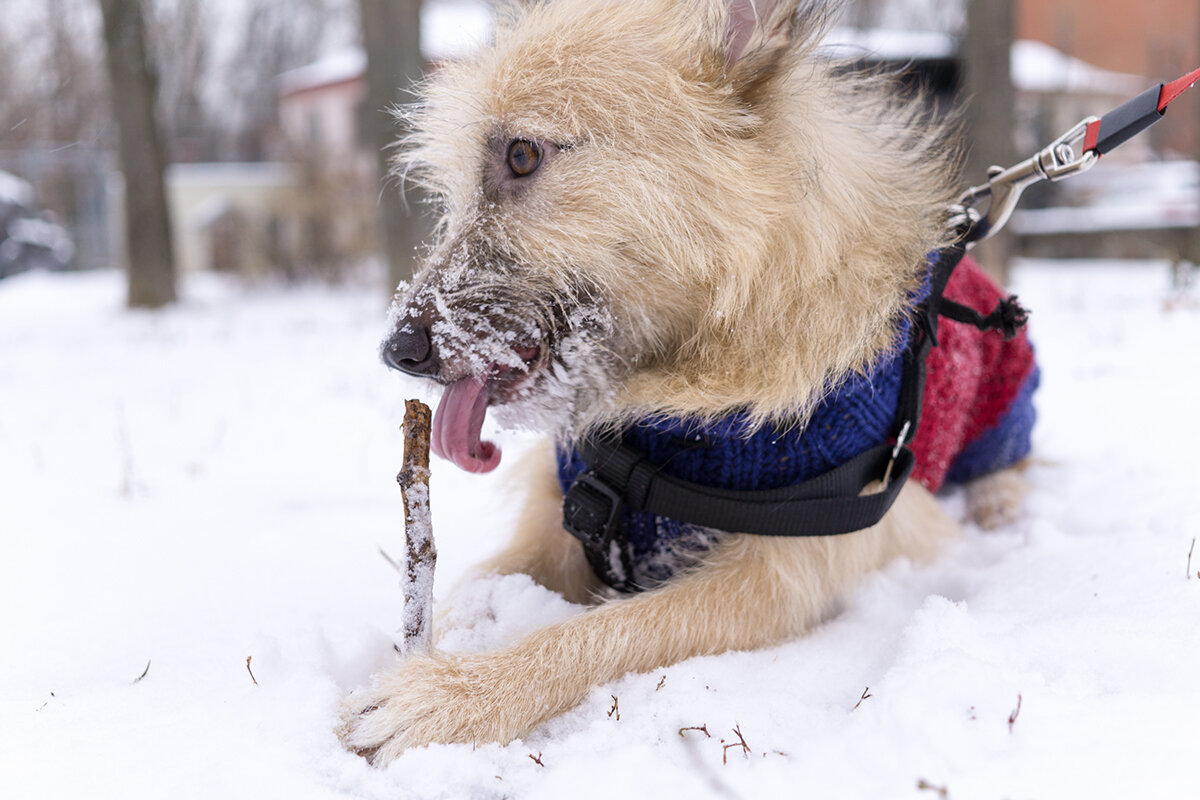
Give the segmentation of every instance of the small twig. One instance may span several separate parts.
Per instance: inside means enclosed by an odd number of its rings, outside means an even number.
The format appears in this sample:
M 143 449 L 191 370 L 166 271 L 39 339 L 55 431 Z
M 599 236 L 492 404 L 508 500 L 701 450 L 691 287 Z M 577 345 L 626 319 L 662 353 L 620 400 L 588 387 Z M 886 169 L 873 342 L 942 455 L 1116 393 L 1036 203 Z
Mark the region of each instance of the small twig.
M 861 704 L 864 700 L 872 696 L 869 692 L 869 687 L 865 687 L 862 694 L 860 698 L 856 704 L 852 709 L 852 711 L 856 710 Z
M 545 766 L 541 760 L 542 752 L 539 751 L 536 757 L 532 754 L 528 754 L 528 757 L 532 760 L 539 766 Z
M 145 678 L 150 668 L 151 662 L 149 659 L 144 670 L 132 683 L 136 684 Z
M 712 738 L 707 729 L 706 723 L 701 726 L 692 726 L 680 728 L 678 732 L 681 738 L 686 738 L 684 734 L 685 731 L 700 731 L 708 738 Z
M 927 790 L 936 792 L 940 798 L 948 798 L 948 786 L 937 786 L 924 779 L 919 779 L 917 783 L 918 790 Z
M 740 730 L 740 726 L 735 724 L 734 732 L 738 737 L 738 742 L 726 744 L 724 739 L 720 740 L 723 746 L 723 764 L 727 764 L 727 752 L 730 748 L 737 747 L 742 747 L 744 756 L 752 752 L 745 740 Z
M 43 709 L 49 704 L 49 700 L 46 700 L 40 707 L 35 710 L 39 712 Z M 50 698 L 55 698 L 54 692 L 50 692 Z
M 667 675 L 665 673 L 661 678 L 657 685 L 656 684 L 655 690 L 658 691 L 662 689 L 665 683 Z
M 1191 560 L 1196 541 L 1195 536 L 1191 541 L 1191 545 L 1188 552 L 1186 574 L 1187 579 L 1191 579 L 1192 572 L 1191 571 Z M 1196 576 L 1200 577 L 1200 572 L 1198 572 Z
M 1008 724 L 1010 733 L 1012 732 L 1013 726 L 1019 715 L 1022 703 L 1022 695 L 1018 692 L 1017 704 L 1015 708 L 1011 713 L 1008 719 Z
M 690 763 L 692 775 L 707 784 L 708 791 L 703 793 L 704 797 L 720 798 L 724 800 L 742 800 L 741 796 L 726 783 L 719 771 L 705 758 L 701 756 L 701 749 L 708 750 L 699 744 L 697 740 L 689 740 L 685 738 L 681 749 Z M 681 729 L 679 734 L 683 737 L 683 730 L 701 730 L 709 737 L 706 727 Z M 694 791 L 687 793 L 691 796 L 702 794 Z
M 404 599 L 402 632 L 404 649 L 407 654 L 431 649 L 432 631 L 433 578 L 437 555 L 433 538 L 429 501 L 429 460 L 432 414 L 428 406 L 417 400 L 407 400 L 402 430 L 404 435 L 404 463 L 397 477 L 403 497 L 407 562 L 401 578 Z
M 252 679 L 254 685 L 259 685 L 251 669 L 251 662 L 252 656 L 247 656 L 246 661 L 246 668 Z
M 607 715 L 610 718 L 615 717 L 616 722 L 620 720 L 620 716 L 618 699 L 616 695 L 611 695 L 613 702 L 613 704 Z

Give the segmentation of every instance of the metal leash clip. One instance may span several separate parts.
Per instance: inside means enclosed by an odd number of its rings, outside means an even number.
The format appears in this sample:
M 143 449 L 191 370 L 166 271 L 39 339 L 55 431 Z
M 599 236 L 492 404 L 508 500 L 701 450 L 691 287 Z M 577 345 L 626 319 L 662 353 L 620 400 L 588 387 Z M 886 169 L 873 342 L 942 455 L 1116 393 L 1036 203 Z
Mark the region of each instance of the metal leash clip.
M 1057 181 L 1085 171 L 1095 164 L 1100 155 L 1093 150 L 1086 150 L 1077 155 L 1075 145 L 1083 141 L 1089 127 L 1098 117 L 1087 117 L 1035 155 L 1009 168 L 994 166 L 988 170 L 988 182 L 966 190 L 959 199 L 959 205 L 951 208 L 958 219 L 965 210 L 973 223 L 968 247 L 992 236 L 1007 223 L 1023 192 L 1028 186 L 1043 180 Z M 981 214 L 971 206 L 984 197 L 991 197 L 985 214 Z

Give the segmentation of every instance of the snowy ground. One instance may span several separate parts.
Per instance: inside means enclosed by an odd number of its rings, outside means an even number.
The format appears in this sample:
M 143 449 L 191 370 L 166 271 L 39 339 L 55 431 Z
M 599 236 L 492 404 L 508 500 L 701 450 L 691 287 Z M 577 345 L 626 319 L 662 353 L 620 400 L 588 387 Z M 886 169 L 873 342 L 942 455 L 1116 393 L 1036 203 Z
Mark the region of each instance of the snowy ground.
M 402 552 L 401 501 L 393 476 L 400 463 L 402 401 L 417 391 L 376 361 L 386 301 L 371 289 L 247 289 L 209 277 L 190 278 L 180 307 L 161 313 L 123 311 L 121 279 L 116 274 L 22 275 L 0 286 L 0 798 L 667 797 L 939 798 L 1067 798 L 1196 797 L 1200 771 L 1200 547 L 1186 575 L 1189 546 L 1200 530 L 1196 498 L 1200 373 L 1200 304 L 1195 294 L 1169 311 L 1165 265 L 1036 263 L 1020 268 L 1016 287 L 1029 306 L 1044 371 L 1032 496 L 1022 522 L 991 535 L 970 529 L 931 566 L 899 563 L 869 580 L 841 613 L 809 636 L 768 651 L 699 658 L 596 688 L 584 704 L 510 746 L 438 747 L 410 752 L 382 773 L 340 749 L 332 731 L 337 700 L 391 657 L 390 637 L 401 616 L 397 577 L 376 549 Z M 438 595 L 510 533 L 503 473 L 470 477 L 435 463 L 432 499 L 439 550 Z M 475 584 L 449 640 L 461 648 L 488 647 L 578 610 L 520 577 Z M 737 725 L 751 750 L 723 750 Z M 503 436 L 508 464 L 528 440 Z M 961 495 L 943 501 L 957 514 Z

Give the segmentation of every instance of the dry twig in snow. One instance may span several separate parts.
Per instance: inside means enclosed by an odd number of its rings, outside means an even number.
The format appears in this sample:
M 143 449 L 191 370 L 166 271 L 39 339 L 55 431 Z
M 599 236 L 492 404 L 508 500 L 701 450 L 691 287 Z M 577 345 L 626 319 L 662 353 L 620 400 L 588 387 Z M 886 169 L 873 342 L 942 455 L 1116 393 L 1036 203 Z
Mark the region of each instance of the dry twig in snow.
M 432 531 L 429 501 L 429 453 L 431 429 L 431 410 L 419 400 L 407 400 L 403 426 L 404 442 L 404 464 L 397 477 L 403 496 L 406 540 L 407 564 L 401 578 L 404 599 L 403 616 L 403 651 L 407 654 L 430 650 L 432 638 L 432 597 L 436 552 Z
M 737 747 L 742 747 L 744 756 L 752 752 L 744 738 L 739 725 L 735 725 L 734 732 L 738 738 L 737 742 L 727 744 L 724 739 L 720 740 L 723 747 L 723 764 L 727 764 L 727 753 L 730 748 Z
M 948 787 L 935 785 L 924 779 L 919 779 L 917 783 L 917 789 L 924 791 L 933 791 L 937 793 L 940 798 L 948 798 Z
M 1017 699 L 1017 703 L 1015 708 L 1011 713 L 1008 719 L 1008 724 L 1010 733 L 1012 732 L 1013 726 L 1019 715 L 1021 709 L 1022 699 L 1022 695 L 1018 692 Z
M 686 738 L 684 734 L 685 731 L 693 730 L 702 732 L 707 738 L 711 738 L 711 734 L 707 730 L 706 723 L 701 726 L 689 726 L 680 728 L 678 732 L 681 738 Z

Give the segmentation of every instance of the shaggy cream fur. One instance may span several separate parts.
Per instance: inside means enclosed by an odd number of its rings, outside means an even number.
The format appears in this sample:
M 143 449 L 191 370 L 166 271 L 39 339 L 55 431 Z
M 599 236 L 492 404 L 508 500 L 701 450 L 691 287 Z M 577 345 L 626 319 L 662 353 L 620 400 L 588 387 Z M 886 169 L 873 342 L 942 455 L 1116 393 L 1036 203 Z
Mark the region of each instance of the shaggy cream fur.
M 397 314 L 452 323 L 456 338 L 439 343 L 443 382 L 472 373 L 471 338 L 530 342 L 544 352 L 505 417 L 566 437 L 600 421 L 613 423 L 655 411 L 704 417 L 749 408 L 758 419 L 802 424 L 806 413 L 839 378 L 868 368 L 889 348 L 929 251 L 940 244 L 954 170 L 943 129 L 929 123 L 920 98 L 901 101 L 887 78 L 852 72 L 816 53 L 828 16 L 797 0 L 580 0 L 525 4 L 503 20 L 493 45 L 468 62 L 446 66 L 427 87 L 397 169 L 434 190 L 444 210 L 437 239 L 413 285 L 401 288 Z M 910 482 L 881 524 L 856 534 L 807 540 L 728 535 L 693 568 L 652 591 L 614 599 L 497 652 L 465 656 L 438 653 L 404 660 L 347 700 L 338 732 L 347 746 L 382 765 L 409 747 L 435 742 L 507 742 L 579 702 L 594 685 L 698 655 L 769 646 L 807 631 L 868 573 L 898 556 L 925 558 L 956 528 L 925 489 Z M 577 542 L 561 529 L 561 496 L 548 450 L 520 470 L 528 496 L 515 541 L 484 570 L 526 573 L 575 602 L 597 602 L 600 587 Z M 505 170 L 504 150 L 513 139 L 543 143 L 544 157 L 537 173 L 514 180 Z
M 865 369 L 892 344 L 893 324 L 919 278 L 926 254 L 941 242 L 955 171 L 943 128 L 929 123 L 921 98 L 899 99 L 890 78 L 855 72 L 814 52 L 829 20 L 796 0 L 767 3 L 740 59 L 726 64 L 729 17 L 724 0 L 559 0 L 532 4 L 497 31 L 495 44 L 472 61 L 446 66 L 411 115 L 415 131 L 402 155 L 401 172 L 431 188 L 445 206 L 441 243 L 428 260 L 442 269 L 462 258 L 463 244 L 483 241 L 527 269 L 503 276 L 526 297 L 569 297 L 585 284 L 617 319 L 615 402 L 587 403 L 573 422 L 656 411 L 714 415 L 747 406 L 763 417 L 799 421 L 836 377 Z M 489 192 L 480 168 L 495 143 L 518 137 L 554 142 L 564 147 L 527 187 Z

